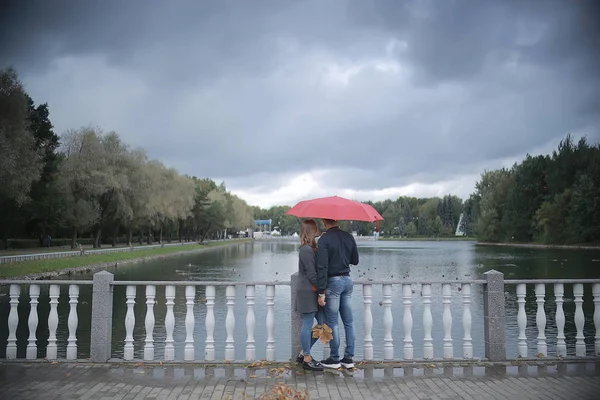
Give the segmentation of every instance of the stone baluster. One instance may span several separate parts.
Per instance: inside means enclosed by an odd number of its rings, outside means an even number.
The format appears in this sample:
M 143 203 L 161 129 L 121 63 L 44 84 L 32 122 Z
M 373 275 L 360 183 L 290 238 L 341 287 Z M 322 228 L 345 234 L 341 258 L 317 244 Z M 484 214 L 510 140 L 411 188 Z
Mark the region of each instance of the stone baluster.
M 593 318 L 595 329 L 595 341 L 594 352 L 596 356 L 600 356 L 600 283 L 597 283 L 592 286 L 594 306 L 594 311 Z
M 233 361 L 235 358 L 235 345 L 234 341 L 235 319 L 234 311 L 235 301 L 235 286 L 226 286 L 226 303 L 227 307 L 226 322 L 226 334 L 227 332 L 225 351 L 225 361 Z
M 412 315 L 411 309 L 412 301 L 412 286 L 409 284 L 402 284 L 403 297 L 404 313 L 403 317 L 404 339 L 404 360 L 412 360 L 414 357 L 414 353 L 412 335 L 413 320 Z
M 537 351 L 538 355 L 547 356 L 547 348 L 545 332 L 546 322 L 546 314 L 544 309 L 545 297 L 545 284 L 535 284 L 535 291 L 537 307 L 536 318 L 536 323 L 538 331 L 537 342 Z
M 39 285 L 30 285 L 29 291 L 30 293 L 30 309 L 28 323 L 29 335 L 28 342 L 26 350 L 26 359 L 30 360 L 37 358 L 36 334 L 38 322 L 38 312 L 37 310 L 38 300 L 40 293 L 40 289 Z
M 369 361 L 374 359 L 373 351 L 373 345 L 372 332 L 373 320 L 371 307 L 372 301 L 372 284 L 363 284 L 364 320 L 364 327 L 365 331 L 364 344 L 364 359 Z
M 174 344 L 173 333 L 175 324 L 174 309 L 174 300 L 176 295 L 176 291 L 175 286 L 171 285 L 167 285 L 165 288 L 165 293 L 167 312 L 166 311 L 165 321 L 166 335 L 165 344 L 164 357 L 166 361 L 170 361 L 174 360 Z
M 145 319 L 145 325 L 146 335 L 144 349 L 144 360 L 150 361 L 154 359 L 154 347 L 153 330 L 155 325 L 154 306 L 156 302 L 155 300 L 156 292 L 156 285 L 146 285 L 146 305 L 147 307 Z
M 528 351 L 526 333 L 527 318 L 525 310 L 526 284 L 517 284 L 516 289 L 518 308 L 517 320 L 519 332 L 518 337 L 518 357 L 527 357 Z
M 576 328 L 576 356 L 581 357 L 586 356 L 586 350 L 585 339 L 583 329 L 585 320 L 582 306 L 583 302 L 583 298 L 584 290 L 583 284 L 574 284 L 573 289 L 575 308 L 574 320 Z
M 255 299 L 255 285 L 247 285 L 246 288 L 246 307 L 247 305 L 246 322 L 247 337 L 246 344 L 246 361 L 254 361 L 256 357 L 255 344 L 254 334 L 255 326 L 255 315 L 254 311 Z
M 473 346 L 471 332 L 472 326 L 471 303 L 471 283 L 463 283 L 461 286 L 462 301 L 463 307 L 463 314 L 462 318 L 463 328 L 463 358 L 468 359 L 473 359 Z
M 424 341 L 423 350 L 423 355 L 424 359 L 433 359 L 433 340 L 431 335 L 433 322 L 431 311 L 431 300 L 432 292 L 430 284 L 423 284 L 422 286 L 423 308 L 424 306 L 423 313 Z
M 194 334 L 194 325 L 195 327 L 194 309 L 196 289 L 195 286 L 185 286 L 186 306 L 186 314 L 185 321 L 186 335 L 184 353 L 184 361 L 195 361 Z
M 70 309 L 68 319 L 68 332 L 69 332 L 66 356 L 67 360 L 73 360 L 77 359 L 77 340 L 76 333 L 78 325 L 78 317 L 77 310 L 79 291 L 79 286 L 75 285 L 69 285 L 69 299 Z
M 47 359 L 52 360 L 57 359 L 57 343 L 56 333 L 58 325 L 58 314 L 57 309 L 58 303 L 58 299 L 60 295 L 60 287 L 57 285 L 50 285 L 49 291 L 50 305 L 50 311 L 48 319 L 48 324 L 49 334 L 48 343 L 46 351 L 46 355 Z
M 444 337 L 443 353 L 443 357 L 447 359 L 453 359 L 453 346 L 451 333 L 452 327 L 451 302 L 451 284 L 442 284 L 443 306 L 444 306 L 443 315 Z
M 19 320 L 17 308 L 18 307 L 20 292 L 20 286 L 15 284 L 11 284 L 9 290 L 10 304 L 10 308 L 8 320 L 8 342 L 6 350 L 6 358 L 10 360 L 12 359 L 16 359 L 17 351 L 16 340 L 17 342 L 16 332 Z
M 392 330 L 393 328 L 392 301 L 392 284 L 383 284 L 383 302 L 384 312 L 383 316 L 384 332 L 384 360 L 394 360 L 394 351 Z
M 557 328 L 557 334 L 556 355 L 559 357 L 565 357 L 567 353 L 564 331 L 565 321 L 565 316 L 563 307 L 564 299 L 564 284 L 560 283 L 554 284 L 554 289 L 556 306 L 556 310 L 555 317 Z
M 215 361 L 214 333 L 215 321 L 214 312 L 214 308 L 216 291 L 214 286 L 206 286 L 206 302 L 207 308 L 205 320 L 206 331 L 205 348 L 205 361 Z
M 266 288 L 267 310 L 266 321 L 267 334 L 266 349 L 266 361 L 275 361 L 275 347 L 274 330 L 275 324 L 274 311 L 275 285 L 267 285 Z
M 134 348 L 133 341 L 134 343 L 133 333 L 135 322 L 135 318 L 134 309 L 136 293 L 136 287 L 131 285 L 126 287 L 126 302 L 127 310 L 125 320 L 125 328 L 126 332 L 124 350 L 123 356 L 125 360 L 133 360 L 134 356 Z

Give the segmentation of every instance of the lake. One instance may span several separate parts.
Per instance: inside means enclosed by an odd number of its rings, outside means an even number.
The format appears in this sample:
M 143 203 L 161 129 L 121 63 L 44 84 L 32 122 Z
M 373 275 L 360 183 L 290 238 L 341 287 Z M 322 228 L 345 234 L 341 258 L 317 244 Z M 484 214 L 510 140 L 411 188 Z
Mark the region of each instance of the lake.
M 352 278 L 399 279 L 406 275 L 410 281 L 425 281 L 482 279 L 482 274 L 492 268 L 503 272 L 506 279 L 600 278 L 600 250 L 557 250 L 478 246 L 471 242 L 448 241 L 416 242 L 359 241 L 360 265 L 353 270 Z M 297 244 L 287 242 L 248 242 L 238 245 L 218 247 L 194 254 L 112 268 L 116 280 L 158 280 L 233 281 L 288 281 L 291 274 L 297 271 Z M 275 301 L 275 335 L 277 360 L 290 359 L 290 286 L 277 286 Z M 81 287 L 79 301 L 78 353 L 81 358 L 89 357 L 91 287 Z M 113 314 L 113 357 L 122 357 L 125 334 L 125 286 L 115 287 L 115 306 Z M 475 357 L 484 357 L 482 285 L 472 285 L 473 344 Z M 506 285 L 507 349 L 509 357 L 517 357 L 517 305 L 514 285 Z M 383 314 L 381 286 L 375 285 L 373 289 L 373 339 L 375 359 L 383 359 Z M 266 335 L 265 321 L 266 311 L 265 286 L 257 286 L 256 291 L 256 355 L 264 358 Z M 236 325 L 235 329 L 236 359 L 243 359 L 245 354 L 245 291 L 239 286 L 236 297 Z M 443 333 L 441 288 L 434 284 L 432 300 L 434 355 L 441 358 Z M 138 287 L 135 309 L 135 358 L 142 358 L 145 334 L 144 321 L 146 309 L 144 287 Z M 215 342 L 217 360 L 223 358 L 225 341 L 225 287 L 217 287 Z M 154 333 L 156 359 L 163 357 L 165 333 L 164 322 L 166 311 L 163 287 L 158 287 L 155 310 L 156 323 Z M 174 310 L 176 322 L 174 335 L 177 359 L 183 359 L 185 304 L 184 287 L 178 287 Z M 402 299 L 400 285 L 395 285 L 393 291 L 394 343 L 396 359 L 401 359 L 403 354 Z M 453 285 L 452 313 L 453 317 L 452 332 L 455 356 L 462 356 L 462 305 L 458 285 Z M 423 331 L 420 287 L 416 284 L 413 299 L 413 342 L 416 358 L 422 358 Z M 205 312 L 203 287 L 197 287 L 195 319 L 196 359 L 202 359 L 205 338 L 204 325 Z M 364 333 L 362 287 L 356 284 L 353 297 L 356 338 L 356 358 L 361 360 Z M 42 286 L 39 306 L 38 347 L 40 357 L 44 356 L 44 348 L 47 342 L 48 286 Z M 565 312 L 567 319 L 565 330 L 569 355 L 574 355 L 575 331 L 573 316 L 575 307 L 572 297 L 572 285 L 565 285 Z M 535 356 L 537 329 L 535 325 L 536 304 L 532 286 L 528 285 L 526 309 L 528 316 L 527 332 L 530 356 Z M 68 288 L 63 286 L 59 303 L 59 357 L 65 357 L 67 332 Z M 546 331 L 549 353 L 554 355 L 556 334 L 552 285 L 546 285 L 546 309 L 549 313 Z M 24 358 L 27 336 L 28 295 L 22 295 L 19 307 L 18 356 Z M 590 285 L 585 285 L 584 308 L 587 351 L 593 351 L 593 305 Z M 7 334 L 8 286 L 0 288 L 0 358 L 4 358 Z M 75 275 L 72 279 L 92 279 L 90 275 Z M 314 354 L 321 354 L 321 345 L 317 343 Z

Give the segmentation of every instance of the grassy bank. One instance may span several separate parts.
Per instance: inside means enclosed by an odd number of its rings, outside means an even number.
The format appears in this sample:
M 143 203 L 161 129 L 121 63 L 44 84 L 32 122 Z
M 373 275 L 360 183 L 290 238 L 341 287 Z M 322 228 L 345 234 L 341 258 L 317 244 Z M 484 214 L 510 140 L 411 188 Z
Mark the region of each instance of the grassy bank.
M 66 273 L 70 271 L 87 270 L 105 268 L 116 263 L 122 264 L 127 263 L 132 263 L 155 258 L 163 258 L 176 255 L 195 252 L 210 248 L 252 241 L 252 239 L 243 240 L 211 242 L 203 245 L 196 244 L 140 250 L 132 252 L 123 252 L 82 256 L 58 259 L 34 260 L 22 262 L 5 264 L 0 264 L 0 278 L 30 277 L 35 278 Z
M 389 237 L 379 238 L 380 241 L 476 241 L 476 238 L 472 237 L 459 236 L 437 237 L 422 237 Z

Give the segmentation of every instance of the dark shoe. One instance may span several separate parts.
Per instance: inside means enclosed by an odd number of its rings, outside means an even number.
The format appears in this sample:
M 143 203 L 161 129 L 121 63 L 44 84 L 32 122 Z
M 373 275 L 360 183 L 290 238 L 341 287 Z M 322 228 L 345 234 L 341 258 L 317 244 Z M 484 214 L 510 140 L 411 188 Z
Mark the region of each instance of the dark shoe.
M 340 362 L 341 366 L 342 366 L 347 369 L 353 369 L 354 367 L 353 359 L 344 357 Z
M 313 359 L 309 362 L 303 362 L 302 365 L 303 369 L 315 371 L 323 371 L 324 369 L 324 367 L 318 362 Z
M 304 361 L 304 356 L 302 355 L 298 355 L 297 360 L 296 358 L 297 363 L 302 364 Z
M 328 360 L 322 360 L 320 364 L 324 367 L 326 368 L 337 369 L 341 368 L 341 363 L 340 365 L 339 361 L 335 361 L 330 358 L 326 359 Z

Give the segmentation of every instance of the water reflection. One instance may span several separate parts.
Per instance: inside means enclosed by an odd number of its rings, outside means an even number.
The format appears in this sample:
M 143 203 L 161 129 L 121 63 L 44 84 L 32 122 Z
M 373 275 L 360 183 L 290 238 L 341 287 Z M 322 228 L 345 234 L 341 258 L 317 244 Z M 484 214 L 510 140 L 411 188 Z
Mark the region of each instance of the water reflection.
M 482 247 L 466 242 L 367 242 L 360 244 L 361 263 L 353 273 L 354 278 L 428 280 L 480 279 L 485 271 L 494 268 L 504 273 L 507 279 L 560 278 L 599 278 L 600 274 L 596 269 L 599 251 L 540 250 Z M 110 269 L 116 280 L 130 280 L 251 281 L 286 281 L 297 269 L 297 245 L 290 243 L 256 242 L 227 247 L 210 249 L 205 252 Z M 277 285 L 275 303 L 276 328 L 275 335 L 277 360 L 290 359 L 290 287 Z M 122 357 L 125 334 L 125 287 L 117 286 L 114 293 L 112 357 Z M 78 355 L 82 358 L 89 357 L 91 287 L 81 287 L 79 300 Z M 506 285 L 506 300 L 508 352 L 510 357 L 517 357 L 517 305 L 514 285 Z M 475 284 L 472 288 L 473 337 L 474 355 L 483 358 L 482 287 Z M 256 287 L 256 355 L 264 358 L 266 343 L 266 301 L 264 285 Z M 166 310 L 163 285 L 157 288 L 155 312 L 155 358 L 163 358 L 166 333 L 164 325 Z M 144 319 L 146 311 L 145 287 L 138 287 L 134 310 L 136 321 L 134 331 L 136 358 L 142 358 L 145 335 Z M 176 359 L 182 359 L 185 336 L 184 320 L 186 311 L 184 288 L 178 287 L 174 310 L 176 322 L 174 335 Z M 223 359 L 226 333 L 224 328 L 226 311 L 224 287 L 218 287 L 215 308 L 216 359 Z M 383 308 L 378 303 L 383 300 L 380 285 L 373 288 L 373 338 L 376 358 L 383 358 Z M 205 288 L 196 287 L 195 328 L 196 359 L 204 359 Z M 243 359 L 245 354 L 245 291 L 240 286 L 236 293 L 236 325 L 235 329 L 236 359 Z M 432 301 L 434 356 L 441 356 L 443 335 L 441 287 L 434 285 Z M 401 287 L 395 286 L 392 295 L 393 305 L 395 358 L 402 359 L 403 315 Z M 458 285 L 453 285 L 452 313 L 454 318 L 452 328 L 455 357 L 462 357 L 462 304 Z M 423 334 L 421 289 L 416 285 L 413 297 L 413 343 L 416 357 L 422 357 Z M 59 326 L 57 334 L 60 358 L 66 354 L 68 304 L 68 288 L 63 286 L 59 300 Z M 43 286 L 39 301 L 38 354 L 43 357 L 47 343 L 48 288 Z M 18 356 L 24 358 L 27 338 L 28 287 L 23 285 L 19 307 Z M 556 307 L 552 285 L 546 285 L 546 310 L 548 314 L 546 332 L 549 354 L 554 354 L 556 339 L 554 312 Z M 575 330 L 573 319 L 572 285 L 565 285 L 565 333 L 569 354 L 574 354 Z M 527 333 L 530 356 L 535 356 L 537 331 L 535 324 L 536 305 L 533 287 L 529 287 L 526 301 L 528 321 Z M 357 343 L 357 359 L 362 358 L 363 317 L 362 287 L 357 286 L 353 297 Z M 586 285 L 584 298 L 585 332 L 588 351 L 593 352 L 593 306 L 590 286 Z M 4 357 L 7 334 L 8 286 L 0 288 L 0 357 Z M 92 279 L 90 275 L 75 275 L 72 279 Z M 316 344 L 315 354 L 319 354 L 323 346 Z

